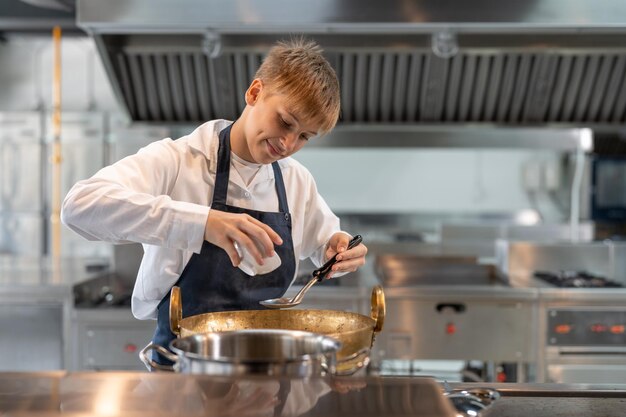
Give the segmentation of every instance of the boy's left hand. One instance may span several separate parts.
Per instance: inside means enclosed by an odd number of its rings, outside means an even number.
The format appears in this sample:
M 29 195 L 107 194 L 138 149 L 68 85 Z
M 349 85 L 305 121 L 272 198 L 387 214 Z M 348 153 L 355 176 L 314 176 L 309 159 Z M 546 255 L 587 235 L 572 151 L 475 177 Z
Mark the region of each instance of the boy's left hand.
M 351 238 L 348 234 L 341 232 L 337 232 L 330 238 L 325 255 L 325 259 L 328 260 L 337 255 L 338 262 L 333 265 L 331 271 L 326 278 L 330 278 L 336 273 L 352 272 L 356 270 L 365 263 L 365 256 L 367 253 L 367 247 L 362 243 L 349 250 L 347 250 Z

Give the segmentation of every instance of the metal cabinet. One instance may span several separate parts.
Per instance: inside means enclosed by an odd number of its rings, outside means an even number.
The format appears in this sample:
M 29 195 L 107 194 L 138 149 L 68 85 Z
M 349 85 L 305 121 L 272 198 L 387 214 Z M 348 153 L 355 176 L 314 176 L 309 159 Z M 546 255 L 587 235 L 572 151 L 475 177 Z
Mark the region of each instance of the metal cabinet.
M 63 369 L 63 303 L 26 303 L 10 304 L 4 303 L 0 307 L 0 367 L 0 371 L 32 371 L 55 370 Z
M 416 297 L 406 296 L 393 297 L 388 294 L 385 327 L 379 336 L 375 347 L 379 357 L 393 359 L 414 359 L 445 360 L 454 359 L 511 362 L 530 362 L 534 360 L 534 332 L 533 327 L 535 312 L 533 303 L 527 302 L 492 299 L 472 299 L 467 296 Z
M 138 355 L 139 351 L 150 342 L 157 322 L 150 320 L 145 321 L 135 319 L 129 308 L 103 308 L 101 309 L 76 309 L 73 314 L 72 326 L 73 338 L 73 356 L 70 364 L 71 370 L 146 370 Z

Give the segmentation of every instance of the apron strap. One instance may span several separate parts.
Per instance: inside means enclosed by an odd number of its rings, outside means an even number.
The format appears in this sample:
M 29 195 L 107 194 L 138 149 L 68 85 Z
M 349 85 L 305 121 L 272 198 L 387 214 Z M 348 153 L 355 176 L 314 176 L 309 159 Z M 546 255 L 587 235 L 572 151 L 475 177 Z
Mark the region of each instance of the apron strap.
M 271 164 L 274 172 L 275 186 L 278 197 L 279 203 L 279 212 L 285 213 L 287 216 L 289 213 L 289 211 L 286 194 L 283 178 L 281 170 L 277 161 Z
M 213 204 L 220 203 L 226 206 L 226 199 L 227 195 L 230 169 L 230 133 L 232 124 L 219 132 L 219 143 L 217 164 L 215 184 L 213 198 Z
M 212 202 L 212 204 L 219 203 L 226 206 L 226 199 L 227 195 L 230 170 L 230 133 L 232 124 L 219 132 L 219 144 L 215 184 Z M 289 211 L 284 183 L 282 173 L 278 163 L 273 161 L 272 166 L 274 174 L 275 186 L 279 203 L 279 212 L 289 215 Z

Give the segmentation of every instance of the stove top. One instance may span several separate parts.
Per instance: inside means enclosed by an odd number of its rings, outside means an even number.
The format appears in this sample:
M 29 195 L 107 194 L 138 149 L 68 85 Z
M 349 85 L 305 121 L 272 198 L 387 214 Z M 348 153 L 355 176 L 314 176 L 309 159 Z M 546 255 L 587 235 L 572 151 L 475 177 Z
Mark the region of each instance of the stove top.
M 557 272 L 547 271 L 538 271 L 534 272 L 534 277 L 554 286 L 564 288 L 621 288 L 625 286 L 620 283 L 586 271 L 574 271 L 562 270 Z
M 132 291 L 132 283 L 125 281 L 121 277 L 114 273 L 107 273 L 73 286 L 74 302 L 75 308 L 130 308 Z

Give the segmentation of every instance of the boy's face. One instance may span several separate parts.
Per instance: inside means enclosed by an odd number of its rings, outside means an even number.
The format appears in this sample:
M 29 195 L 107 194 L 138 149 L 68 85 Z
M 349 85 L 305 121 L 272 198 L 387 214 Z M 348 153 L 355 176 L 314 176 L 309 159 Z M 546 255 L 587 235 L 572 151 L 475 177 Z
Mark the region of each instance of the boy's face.
M 317 134 L 320 126 L 301 117 L 292 110 L 282 94 L 266 94 L 260 81 L 254 80 L 246 95 L 247 102 L 250 107 L 245 123 L 244 132 L 248 155 L 239 155 L 256 163 L 268 164 L 295 154 L 306 144 L 309 139 Z

